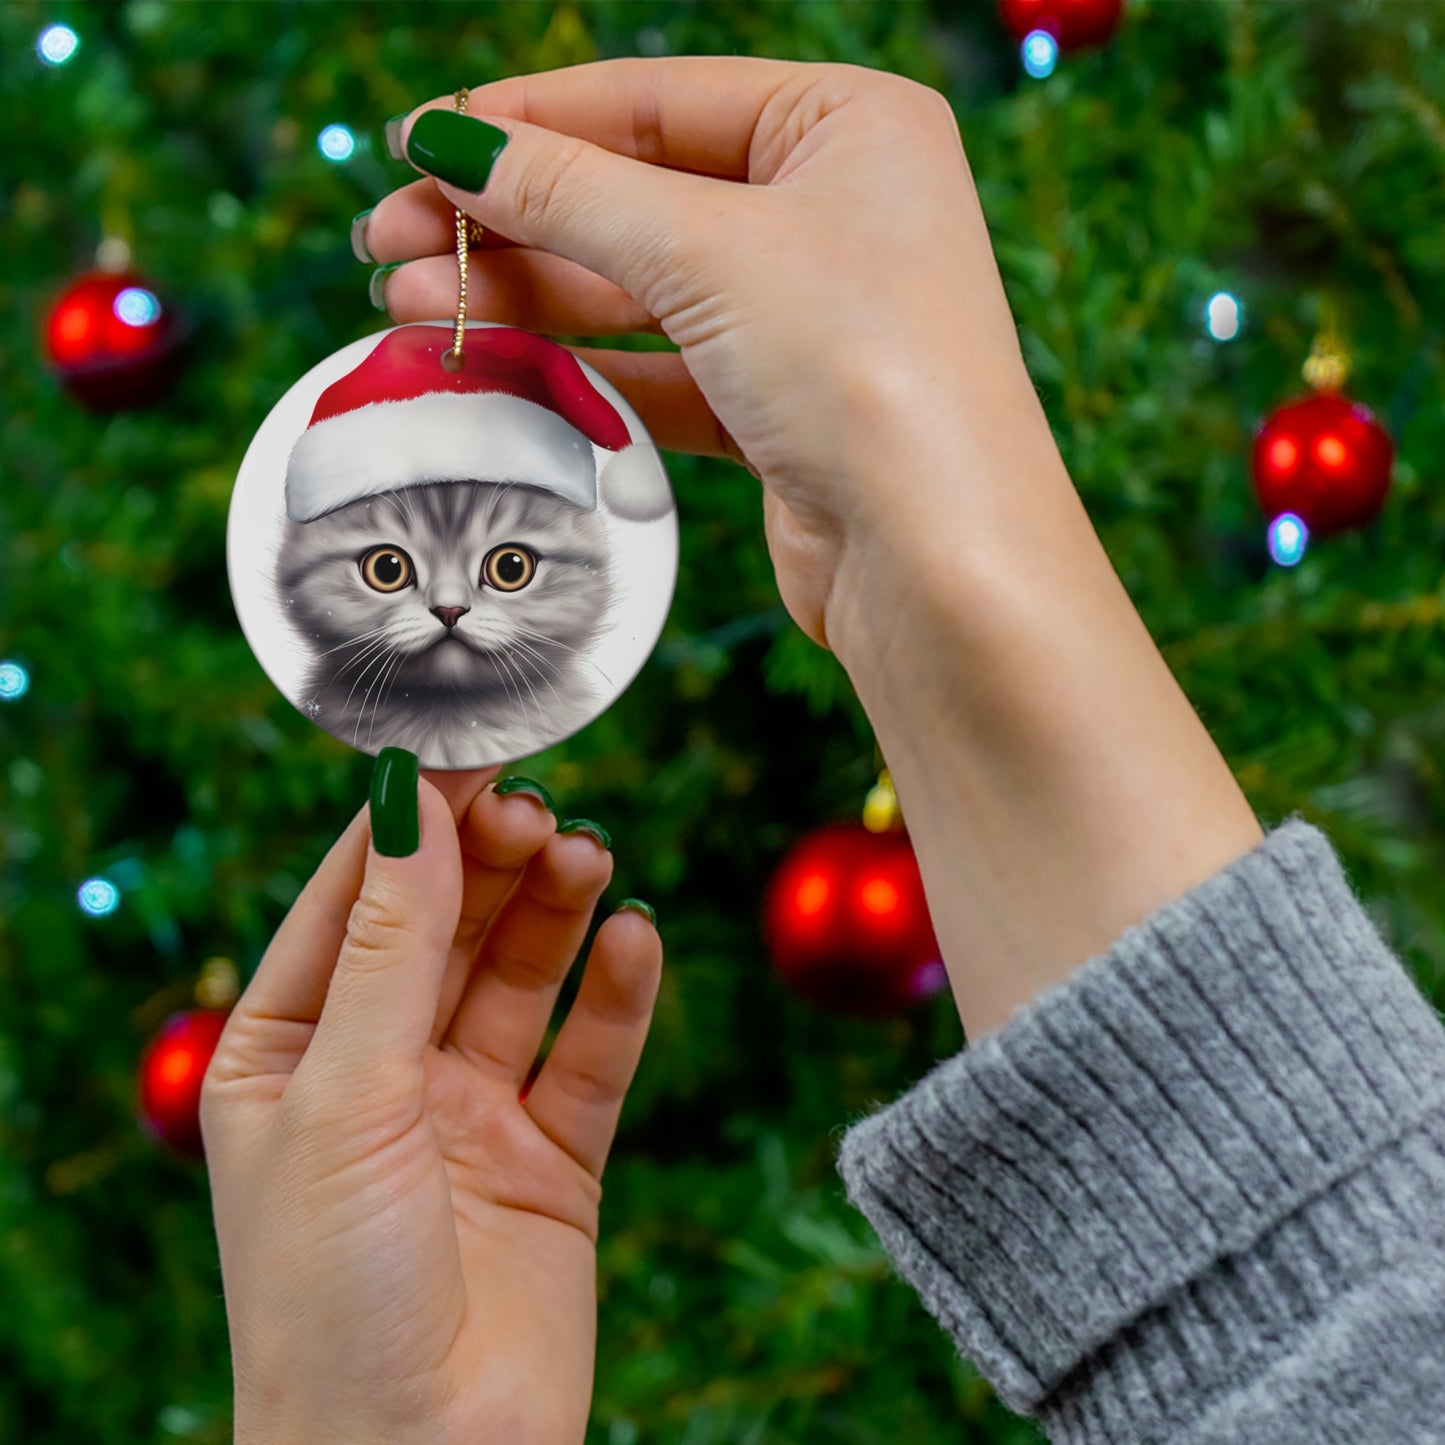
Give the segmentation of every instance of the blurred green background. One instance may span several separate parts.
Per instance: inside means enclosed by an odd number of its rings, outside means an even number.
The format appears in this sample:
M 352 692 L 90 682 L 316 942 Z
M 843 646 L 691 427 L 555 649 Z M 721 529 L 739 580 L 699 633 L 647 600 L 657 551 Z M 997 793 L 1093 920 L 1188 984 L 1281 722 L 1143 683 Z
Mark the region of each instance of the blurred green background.
M 988 0 L 971 3 L 182 3 L 128 2 L 0 7 L 0 410 L 0 654 L 29 669 L 30 691 L 0 709 L 0 1437 L 47 1445 L 230 1440 L 230 1368 L 205 1169 L 148 1140 L 135 1123 L 135 1064 L 162 1019 L 187 1006 L 201 961 L 228 954 L 247 976 L 296 890 L 366 794 L 370 763 L 306 722 L 271 687 L 237 629 L 225 580 L 224 533 L 231 484 L 248 438 L 283 390 L 326 353 L 383 325 L 346 241 L 350 217 L 413 175 L 385 157 L 382 121 L 462 84 L 609 55 L 730 52 L 880 66 L 940 87 L 954 103 L 1032 371 L 1081 494 L 1130 593 L 1267 825 L 1298 809 L 1330 832 L 1379 923 L 1439 1003 L 1445 993 L 1442 587 L 1445 257 L 1445 8 L 1433 4 L 1133 2 L 1115 41 L 1029 81 Z M 946 997 L 905 1020 L 842 1021 L 792 998 L 770 973 L 756 918 L 766 880 L 789 846 L 823 821 L 855 815 L 876 768 L 871 734 L 842 673 L 781 611 L 762 539 L 758 484 L 728 463 L 669 457 L 682 518 L 682 577 L 665 635 L 641 677 L 605 717 L 521 769 L 613 832 L 618 869 L 607 903 L 636 893 L 656 903 L 670 958 L 656 1022 L 605 1185 L 598 1386 L 589 1443 L 731 1445 L 1033 1440 L 936 1328 L 845 1199 L 831 1159 L 842 1127 L 963 1043 Z M 1293 394 L 1326 297 L 1338 307 L 1356 364 L 1349 391 L 1375 408 L 1400 447 L 1393 495 L 1373 529 L 1313 545 L 1298 568 L 1273 567 L 1246 476 L 1253 425 Z M 195 326 L 195 345 L 177 387 L 153 408 L 101 417 L 79 408 L 44 368 L 38 332 L 49 304 L 110 234 Z M 1225 345 L 1205 335 L 1204 304 L 1221 288 L 1244 300 L 1244 332 Z M 82 915 L 75 889 L 92 874 L 116 881 L 123 901 L 107 919 Z M 34 42 L 54 22 L 73 25 L 82 44 L 68 65 L 42 66 Z M 356 132 L 352 159 L 328 163 L 315 142 L 333 122 Z M 909 264 L 905 235 L 879 267 Z

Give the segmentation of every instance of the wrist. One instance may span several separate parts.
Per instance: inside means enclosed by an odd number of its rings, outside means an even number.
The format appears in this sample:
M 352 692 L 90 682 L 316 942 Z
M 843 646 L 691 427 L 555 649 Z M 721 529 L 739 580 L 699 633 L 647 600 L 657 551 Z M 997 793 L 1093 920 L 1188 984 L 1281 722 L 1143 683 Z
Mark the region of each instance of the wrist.
M 852 679 L 889 765 L 919 861 L 936 931 L 968 1036 L 989 1031 L 1157 908 L 1177 898 L 1259 842 L 1260 827 L 1220 753 L 1172 675 L 1107 558 L 1049 438 L 1016 430 L 993 449 L 962 444 L 968 468 L 953 472 L 958 501 L 951 507 L 883 510 L 871 530 L 845 549 L 827 614 L 828 638 Z

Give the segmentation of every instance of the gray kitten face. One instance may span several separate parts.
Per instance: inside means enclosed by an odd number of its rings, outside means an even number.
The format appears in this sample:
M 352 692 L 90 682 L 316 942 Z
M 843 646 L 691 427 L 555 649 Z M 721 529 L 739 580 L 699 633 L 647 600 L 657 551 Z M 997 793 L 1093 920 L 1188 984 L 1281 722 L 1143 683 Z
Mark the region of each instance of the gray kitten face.
M 575 723 L 594 697 L 585 672 L 586 649 L 603 627 L 612 597 L 605 526 L 600 517 L 520 485 L 459 482 L 414 486 L 355 502 L 308 523 L 288 522 L 275 573 L 282 607 L 312 653 L 305 709 L 318 723 L 354 746 L 408 746 L 429 766 L 471 766 L 467 750 L 490 755 L 507 738 L 532 736 L 538 746 Z

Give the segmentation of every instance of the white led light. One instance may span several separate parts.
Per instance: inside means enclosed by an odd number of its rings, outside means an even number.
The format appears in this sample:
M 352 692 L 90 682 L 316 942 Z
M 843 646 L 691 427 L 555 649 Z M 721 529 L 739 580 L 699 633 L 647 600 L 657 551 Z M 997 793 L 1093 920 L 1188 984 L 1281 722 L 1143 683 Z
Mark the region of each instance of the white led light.
M 104 917 L 114 912 L 120 901 L 120 893 L 115 884 L 104 878 L 98 877 L 86 880 L 81 886 L 77 894 L 78 903 L 83 912 L 93 917 Z
M 1268 546 L 1271 557 L 1278 565 L 1289 567 L 1297 564 L 1303 556 L 1309 539 L 1308 528 L 1302 519 L 1295 514 L 1287 512 L 1279 515 L 1271 522 L 1268 533 Z
M 1218 341 L 1228 341 L 1238 335 L 1242 324 L 1243 310 L 1241 303 L 1230 293 L 1221 291 L 1210 298 L 1205 309 L 1205 324 L 1209 335 Z
M 1036 30 L 1029 33 L 1022 43 L 1021 56 L 1024 69 L 1031 77 L 1041 79 L 1053 74 L 1059 55 L 1058 41 L 1046 30 Z
M 79 46 L 79 38 L 74 30 L 64 24 L 55 24 L 46 28 L 38 38 L 36 45 L 37 54 L 47 64 L 53 66 L 63 65 L 73 57 Z
M 318 147 L 323 155 L 332 162 L 340 163 L 350 159 L 356 148 L 355 136 L 348 127 L 338 124 L 332 124 L 324 128 L 318 137 Z
M 135 327 L 149 326 L 160 318 L 161 308 L 158 298 L 151 291 L 137 287 L 127 287 L 118 294 L 113 304 L 113 311 L 117 318 L 126 324 Z
M 25 695 L 30 685 L 30 679 L 27 670 L 17 662 L 7 660 L 0 663 L 0 701 L 15 701 Z

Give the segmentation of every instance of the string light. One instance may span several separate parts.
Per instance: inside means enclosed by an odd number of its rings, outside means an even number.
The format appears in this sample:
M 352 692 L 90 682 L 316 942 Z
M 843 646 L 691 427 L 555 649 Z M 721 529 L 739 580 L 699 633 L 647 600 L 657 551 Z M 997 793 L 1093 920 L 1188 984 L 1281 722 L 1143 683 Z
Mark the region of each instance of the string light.
M 1021 44 L 1021 56 L 1024 69 L 1029 76 L 1038 79 L 1047 78 L 1055 71 L 1059 54 L 1058 40 L 1046 30 L 1038 29 L 1029 33 Z
M 1243 307 L 1236 297 L 1222 290 L 1211 297 L 1205 308 L 1205 324 L 1210 337 L 1222 342 L 1234 339 L 1239 334 L 1243 321 Z
M 36 44 L 37 53 L 43 62 L 54 67 L 63 65 L 73 58 L 79 46 L 79 39 L 75 31 L 66 25 L 56 24 L 48 27 L 41 33 Z
M 354 134 L 348 127 L 338 124 L 333 124 L 325 127 L 319 134 L 317 143 L 322 155 L 334 163 L 341 163 L 351 158 L 355 151 L 356 145 Z
M 95 877 L 84 881 L 77 893 L 77 900 L 82 911 L 93 917 L 105 917 L 113 913 L 119 905 L 121 894 L 115 884 L 103 877 Z
M 125 324 L 134 327 L 144 327 L 154 324 L 161 316 L 161 305 L 154 293 L 142 287 L 127 287 L 118 294 L 113 304 L 113 311 L 116 317 Z
M 24 696 L 30 686 L 30 677 L 24 666 L 12 660 L 0 661 L 0 701 L 8 702 L 15 701 Z
M 1278 565 L 1289 567 L 1297 564 L 1303 557 L 1309 538 L 1308 528 L 1302 519 L 1293 513 L 1285 512 L 1276 517 L 1270 524 L 1268 531 L 1268 546 L 1271 557 Z

